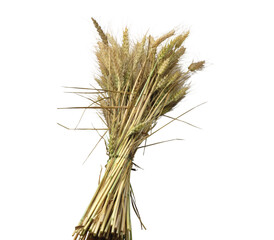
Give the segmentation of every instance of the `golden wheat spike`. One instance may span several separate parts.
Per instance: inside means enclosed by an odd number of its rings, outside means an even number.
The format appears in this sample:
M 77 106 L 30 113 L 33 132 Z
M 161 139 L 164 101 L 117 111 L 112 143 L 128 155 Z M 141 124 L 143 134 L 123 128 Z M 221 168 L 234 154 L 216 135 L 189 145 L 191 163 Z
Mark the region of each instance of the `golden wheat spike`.
M 204 67 L 205 61 L 198 61 L 200 62 L 195 62 L 191 64 L 188 68 L 189 70 L 193 72 L 199 70 L 200 70 Z
M 97 30 L 102 40 L 105 45 L 108 45 L 108 41 L 107 37 L 98 23 L 94 18 L 91 18 L 95 27 Z
M 173 30 L 164 35 L 159 38 L 155 41 L 154 42 L 152 45 L 153 49 L 154 48 L 158 46 L 164 41 L 168 38 L 169 38 L 175 34 L 175 30 Z
M 123 52 L 127 55 L 129 52 L 129 41 L 128 28 L 126 27 L 123 33 L 123 39 L 122 48 Z

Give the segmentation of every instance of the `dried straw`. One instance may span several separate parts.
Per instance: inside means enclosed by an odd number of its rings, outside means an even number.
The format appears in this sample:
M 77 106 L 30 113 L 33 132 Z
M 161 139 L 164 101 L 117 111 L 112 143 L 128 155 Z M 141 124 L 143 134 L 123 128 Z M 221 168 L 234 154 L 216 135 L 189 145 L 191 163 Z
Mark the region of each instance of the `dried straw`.
M 189 88 L 187 81 L 192 74 L 204 67 L 204 61 L 193 63 L 188 67 L 187 71 L 183 71 L 178 62 L 185 52 L 185 48 L 181 45 L 188 36 L 189 32 L 181 34 L 164 44 L 162 44 L 176 34 L 173 30 L 155 40 L 150 36 L 144 36 L 142 40 L 132 44 L 126 27 L 123 33 L 123 40 L 121 45 L 109 34 L 105 34 L 96 20 L 91 18 L 101 38 L 96 49 L 96 53 L 100 73 L 96 80 L 101 88 L 76 88 L 80 90 L 85 90 L 85 92 L 76 92 L 80 95 L 92 93 L 92 104 L 87 107 L 71 107 L 70 109 L 86 108 L 99 109 L 108 132 L 107 153 L 109 157 L 104 174 L 92 199 L 82 218 L 76 227 L 73 235 L 75 240 L 95 240 L 99 239 L 122 240 L 132 240 L 130 213 L 130 203 L 144 228 L 140 215 L 138 211 L 130 182 L 130 178 L 135 153 L 142 143 L 151 135 L 159 130 L 153 131 L 157 120 L 175 107 L 186 95 Z M 178 119 L 170 117 L 173 121 Z

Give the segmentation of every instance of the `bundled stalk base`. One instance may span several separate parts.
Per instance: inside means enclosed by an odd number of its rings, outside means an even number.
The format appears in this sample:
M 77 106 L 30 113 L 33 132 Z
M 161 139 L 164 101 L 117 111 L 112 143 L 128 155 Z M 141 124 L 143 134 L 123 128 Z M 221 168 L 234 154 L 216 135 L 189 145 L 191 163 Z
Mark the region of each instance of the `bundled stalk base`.
M 108 133 L 108 140 L 107 147 L 109 158 L 106 166 L 105 173 L 86 211 L 74 232 L 74 240 L 95 240 L 99 239 L 120 240 L 132 240 L 130 213 L 130 204 L 133 208 L 144 228 L 136 206 L 133 192 L 130 182 L 130 177 L 134 156 L 141 143 L 160 129 L 152 131 L 158 119 L 174 108 L 186 95 L 189 85 L 186 81 L 192 74 L 203 67 L 204 62 L 192 63 L 184 72 L 179 66 L 179 59 L 185 54 L 185 49 L 182 45 L 188 35 L 188 31 L 178 35 L 163 46 L 162 43 L 176 34 L 174 30 L 155 40 L 152 36 L 146 36 L 140 41 L 131 46 L 127 27 L 123 34 L 123 41 L 121 46 L 111 35 L 106 35 L 97 22 L 93 19 L 94 24 L 101 38 L 96 53 L 100 70 L 99 76 L 96 80 L 101 89 L 82 88 L 86 92 L 76 93 L 80 95 L 89 94 L 95 94 L 95 98 L 88 98 L 92 103 L 88 108 L 101 109 L 102 119 L 108 129 L 103 136 Z M 173 118 L 171 122 L 177 119 Z
M 120 157 L 116 158 L 113 158 L 107 163 L 106 172 L 87 210 L 76 229 L 76 240 L 79 235 L 79 239 L 131 239 L 130 210 L 130 196 L 131 192 L 130 187 L 130 175 L 132 163 L 132 160 L 126 157 Z

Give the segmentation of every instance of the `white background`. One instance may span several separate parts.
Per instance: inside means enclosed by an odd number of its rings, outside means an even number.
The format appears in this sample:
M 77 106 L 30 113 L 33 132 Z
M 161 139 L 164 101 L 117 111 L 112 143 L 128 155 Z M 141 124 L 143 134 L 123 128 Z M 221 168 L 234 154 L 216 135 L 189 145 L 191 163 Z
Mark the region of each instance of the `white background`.
M 138 39 L 147 31 L 157 37 L 175 27 L 179 30 L 190 29 L 191 33 L 185 45 L 187 49 L 185 63 L 205 59 L 207 63 L 205 70 L 192 77 L 192 92 L 170 115 L 175 116 L 202 102 L 208 102 L 181 118 L 199 126 L 202 130 L 196 129 L 179 122 L 174 123 L 155 135 L 148 143 L 174 138 L 184 138 L 186 141 L 176 141 L 147 148 L 144 156 L 141 150 L 134 160 L 145 169 L 132 173 L 132 183 L 141 215 L 148 231 L 141 231 L 136 217 L 132 214 L 134 239 L 235 240 L 274 240 L 274 217 L 273 90 L 273 49 L 273 12 L 272 1 L 233 0 L 229 1 L 176 0 L 160 1 L 71 1 L 44 1 L 0 1 L 0 81 L 1 131 L 0 182 L 1 186 L 0 209 L 1 239 L 56 240 L 68 240 L 95 191 L 100 170 L 107 160 L 102 142 L 83 166 L 82 163 L 98 139 L 97 132 L 68 131 L 58 126 L 57 121 L 69 127 L 75 127 L 81 114 L 79 110 L 57 110 L 57 107 L 88 105 L 86 101 L 75 95 L 65 94 L 62 86 L 77 86 L 88 87 L 96 71 L 93 51 L 98 37 L 89 17 L 95 17 L 104 29 L 120 37 L 124 26 L 128 25 L 133 40 Z M 82 123 L 82 127 L 102 126 L 94 114 L 88 113 Z

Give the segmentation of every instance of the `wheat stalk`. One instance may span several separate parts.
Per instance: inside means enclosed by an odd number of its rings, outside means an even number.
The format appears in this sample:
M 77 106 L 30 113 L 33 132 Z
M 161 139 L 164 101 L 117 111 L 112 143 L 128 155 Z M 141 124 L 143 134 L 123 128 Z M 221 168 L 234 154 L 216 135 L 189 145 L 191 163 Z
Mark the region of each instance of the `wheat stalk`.
M 173 30 L 155 40 L 152 36 L 144 36 L 141 41 L 131 44 L 127 27 L 125 28 L 121 45 L 109 34 L 104 33 L 97 21 L 91 18 L 101 38 L 96 49 L 96 53 L 100 73 L 96 80 L 101 88 L 75 88 L 86 92 L 75 92 L 81 96 L 85 94 L 92 94 L 91 98 L 85 97 L 93 102 L 89 107 L 72 107 L 68 109 L 99 109 L 102 116 L 101 119 L 106 123 L 106 128 L 99 129 L 93 128 L 92 130 L 104 130 L 108 131 L 107 152 L 109 158 L 106 165 L 105 172 L 91 201 L 73 234 L 75 240 L 95 240 L 99 239 L 122 240 L 132 240 L 130 213 L 130 203 L 144 228 L 140 215 L 136 205 L 134 194 L 130 182 L 130 176 L 136 151 L 147 138 L 161 129 L 153 131 L 158 119 L 170 111 L 185 97 L 190 86 L 187 80 L 193 74 L 204 67 L 204 61 L 192 63 L 185 72 L 179 65 L 179 61 L 186 51 L 182 44 L 188 36 L 189 32 L 182 33 L 170 40 L 169 39 L 176 34 Z M 178 119 L 170 117 L 172 122 Z M 104 137 L 105 133 L 100 140 Z

